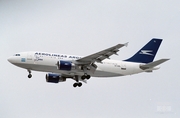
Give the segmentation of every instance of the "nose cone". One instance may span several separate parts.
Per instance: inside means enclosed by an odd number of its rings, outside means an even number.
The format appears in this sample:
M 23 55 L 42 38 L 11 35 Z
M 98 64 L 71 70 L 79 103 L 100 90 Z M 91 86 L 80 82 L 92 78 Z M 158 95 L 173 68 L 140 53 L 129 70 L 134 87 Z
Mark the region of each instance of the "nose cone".
M 7 60 L 11 63 L 14 63 L 15 59 L 14 61 L 13 57 L 9 57 Z
M 7 59 L 11 64 L 12 62 L 12 58 L 11 57 Z

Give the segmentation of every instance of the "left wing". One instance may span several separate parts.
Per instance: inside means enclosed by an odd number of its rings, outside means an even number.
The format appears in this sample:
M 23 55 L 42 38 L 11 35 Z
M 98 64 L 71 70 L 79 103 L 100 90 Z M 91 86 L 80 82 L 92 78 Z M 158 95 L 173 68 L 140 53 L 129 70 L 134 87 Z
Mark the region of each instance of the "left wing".
M 90 55 L 77 60 L 76 61 L 76 62 L 84 64 L 90 64 L 96 62 L 100 62 L 101 64 L 101 61 L 105 59 L 110 57 L 111 55 L 116 54 L 117 56 L 117 53 L 121 47 L 126 46 L 127 46 L 128 43 L 124 43 L 126 44 L 119 44 L 110 48 L 104 50 Z

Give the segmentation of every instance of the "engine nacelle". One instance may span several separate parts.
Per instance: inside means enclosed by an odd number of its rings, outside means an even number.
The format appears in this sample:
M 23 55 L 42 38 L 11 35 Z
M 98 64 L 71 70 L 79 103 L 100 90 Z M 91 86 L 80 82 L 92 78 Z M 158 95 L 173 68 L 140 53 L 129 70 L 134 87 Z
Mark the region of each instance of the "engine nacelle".
M 74 64 L 70 61 L 63 61 L 61 60 L 57 62 L 58 69 L 60 70 L 64 70 L 69 71 L 75 68 L 75 64 Z
M 62 82 L 66 81 L 66 78 L 65 77 L 61 77 L 61 75 L 57 74 L 50 73 L 46 74 L 46 81 L 51 83 L 55 83 Z

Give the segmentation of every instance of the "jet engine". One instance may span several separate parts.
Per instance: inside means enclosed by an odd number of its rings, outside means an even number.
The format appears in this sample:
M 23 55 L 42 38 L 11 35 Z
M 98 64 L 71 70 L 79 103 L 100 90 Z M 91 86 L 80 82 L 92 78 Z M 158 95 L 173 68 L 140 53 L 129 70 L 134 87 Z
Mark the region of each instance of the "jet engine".
M 57 74 L 49 73 L 47 74 L 46 75 L 46 81 L 51 83 L 55 83 L 62 82 L 66 81 L 66 78 L 61 76 L 62 75 Z
M 57 66 L 58 70 L 64 70 L 69 71 L 73 69 L 75 69 L 75 64 L 74 64 L 70 61 L 61 61 L 63 60 L 57 62 Z

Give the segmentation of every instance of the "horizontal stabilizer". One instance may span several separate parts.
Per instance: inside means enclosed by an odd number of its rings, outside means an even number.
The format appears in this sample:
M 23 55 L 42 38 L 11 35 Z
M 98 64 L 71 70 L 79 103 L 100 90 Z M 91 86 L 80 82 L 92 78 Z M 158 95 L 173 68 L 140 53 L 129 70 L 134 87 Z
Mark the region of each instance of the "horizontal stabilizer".
M 155 67 L 169 60 L 170 59 L 162 59 L 152 62 L 149 63 L 144 65 L 140 65 L 140 68 L 144 70 Z

